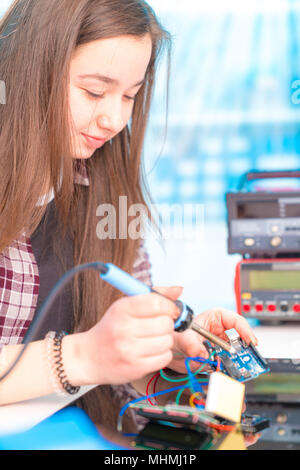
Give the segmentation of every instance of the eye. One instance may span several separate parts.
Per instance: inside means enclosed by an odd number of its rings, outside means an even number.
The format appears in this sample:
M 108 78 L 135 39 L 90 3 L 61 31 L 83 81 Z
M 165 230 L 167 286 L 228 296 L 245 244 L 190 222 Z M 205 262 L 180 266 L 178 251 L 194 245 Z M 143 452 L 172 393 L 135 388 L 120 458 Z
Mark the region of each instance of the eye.
M 103 92 L 102 94 L 98 94 L 91 92 L 87 90 L 85 90 L 85 92 L 88 96 L 89 98 L 94 99 L 98 99 L 103 97 L 104 96 Z
M 124 95 L 124 98 L 129 101 L 135 101 L 136 96 L 130 97 L 132 96 Z

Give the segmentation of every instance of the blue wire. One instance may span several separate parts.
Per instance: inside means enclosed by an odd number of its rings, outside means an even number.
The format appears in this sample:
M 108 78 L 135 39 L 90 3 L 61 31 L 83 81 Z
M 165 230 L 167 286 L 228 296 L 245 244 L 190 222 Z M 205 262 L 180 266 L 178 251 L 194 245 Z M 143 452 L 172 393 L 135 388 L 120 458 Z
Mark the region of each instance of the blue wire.
M 210 364 L 216 366 L 218 365 L 217 361 L 212 361 L 208 359 L 206 359 L 202 358 L 198 356 L 196 357 L 189 357 L 185 358 L 185 361 L 191 361 L 191 360 L 196 362 Z
M 119 420 L 123 416 L 126 411 L 131 405 L 147 399 L 156 397 L 164 394 L 189 388 L 191 388 L 191 384 L 193 385 L 197 388 L 200 386 L 201 392 L 202 390 L 200 383 L 196 381 L 194 375 L 191 371 L 189 365 L 189 361 L 193 360 L 197 362 L 210 364 L 216 366 L 217 362 L 202 358 L 196 357 L 188 357 L 185 359 L 185 363 L 191 383 L 184 385 L 178 386 L 162 391 L 158 392 L 135 399 L 129 402 L 122 407 L 119 414 Z M 201 385 L 208 385 L 208 382 Z
M 193 392 L 198 392 L 203 393 L 203 388 L 201 388 L 209 383 L 202 383 L 200 384 L 197 380 L 194 373 L 192 372 L 190 368 L 189 363 L 191 361 L 213 365 L 217 366 L 217 362 L 202 358 L 198 357 L 186 357 L 185 360 L 185 365 L 189 377 L 189 381 L 192 389 L 193 389 Z
M 145 400 L 148 398 L 153 398 L 157 396 L 161 395 L 175 391 L 182 390 L 180 389 L 185 389 L 191 387 L 188 385 L 184 385 L 180 386 L 174 387 L 173 388 L 158 392 L 138 398 L 129 402 L 122 407 L 119 415 L 122 416 L 123 416 L 127 409 L 131 405 L 138 402 Z

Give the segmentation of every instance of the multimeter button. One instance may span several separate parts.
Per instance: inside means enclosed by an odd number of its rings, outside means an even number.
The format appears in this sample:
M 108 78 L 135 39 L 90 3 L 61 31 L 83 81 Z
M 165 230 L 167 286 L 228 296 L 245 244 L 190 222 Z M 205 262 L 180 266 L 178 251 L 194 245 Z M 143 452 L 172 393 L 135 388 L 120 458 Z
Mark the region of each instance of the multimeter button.
M 270 242 L 271 246 L 272 246 L 276 247 L 280 245 L 282 240 L 281 239 L 280 237 L 273 237 Z
M 267 306 L 267 310 L 271 312 L 277 311 L 276 310 L 276 305 L 274 304 L 270 304 Z
M 263 311 L 264 307 L 263 308 L 263 304 L 257 304 L 255 305 L 255 309 L 258 313 L 259 312 Z
M 300 313 L 300 304 L 294 304 L 293 309 L 294 312 L 299 313 Z
M 241 294 L 241 298 L 244 300 L 250 300 L 252 296 L 252 294 L 248 292 L 244 292 Z
M 289 307 L 288 308 L 288 304 L 281 304 L 280 306 L 280 310 L 285 312 L 288 311 Z
M 255 240 L 252 238 L 246 238 L 244 241 L 244 245 L 246 246 L 250 246 L 249 247 L 254 245 L 255 244 Z
M 249 304 L 243 304 L 242 308 L 243 306 L 243 311 L 245 312 L 249 312 L 251 309 L 251 305 Z

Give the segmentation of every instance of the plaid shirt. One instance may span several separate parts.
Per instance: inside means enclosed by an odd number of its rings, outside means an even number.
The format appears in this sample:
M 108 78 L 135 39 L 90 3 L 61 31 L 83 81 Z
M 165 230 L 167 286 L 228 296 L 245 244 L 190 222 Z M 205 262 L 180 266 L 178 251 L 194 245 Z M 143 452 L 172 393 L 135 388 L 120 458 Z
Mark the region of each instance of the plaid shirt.
M 0 352 L 3 345 L 21 343 L 27 330 L 29 327 L 34 316 L 38 300 L 40 280 L 38 266 L 33 251 L 30 239 L 24 233 L 19 239 L 14 241 L 11 246 L 5 249 L 0 255 Z M 147 284 L 151 285 L 150 267 L 149 258 L 143 245 L 141 243 L 138 259 L 134 262 L 133 275 Z M 75 175 L 74 183 L 89 186 L 89 182 L 86 171 L 85 165 L 82 161 Z M 53 196 L 52 192 L 47 198 L 46 203 L 50 201 Z M 45 198 L 39 202 L 42 206 L 46 199 Z

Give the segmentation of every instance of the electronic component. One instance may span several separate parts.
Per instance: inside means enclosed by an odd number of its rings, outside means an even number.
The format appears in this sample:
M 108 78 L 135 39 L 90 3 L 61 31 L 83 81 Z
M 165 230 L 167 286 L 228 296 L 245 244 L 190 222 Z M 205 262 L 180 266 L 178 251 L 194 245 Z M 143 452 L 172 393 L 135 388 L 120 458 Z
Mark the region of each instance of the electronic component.
M 138 435 L 134 443 L 136 447 L 148 448 L 173 449 L 190 449 L 207 450 L 216 448 L 223 440 L 227 433 L 235 429 L 234 425 L 227 426 L 228 422 L 223 419 L 213 416 L 204 410 L 188 406 L 173 404 L 169 404 L 162 406 L 150 406 L 144 403 L 133 403 L 131 407 L 136 410 L 137 414 L 149 420 L 142 431 Z
M 254 318 L 265 321 L 300 321 L 300 299 L 299 295 L 300 277 L 300 258 L 282 258 L 280 259 L 244 259 L 237 264 L 235 272 L 235 290 L 236 304 L 238 313 L 248 318 Z
M 229 422 L 225 419 L 220 418 L 215 416 L 211 416 L 207 411 L 182 405 L 171 404 L 163 406 L 148 406 L 144 404 L 137 404 L 132 406 L 137 410 L 137 414 L 152 421 L 156 421 L 182 424 L 186 426 L 192 426 L 196 429 L 208 430 L 206 428 L 216 429 L 221 426 L 228 426 Z M 261 431 L 270 425 L 270 419 L 256 415 L 252 415 L 248 414 L 242 414 L 241 423 L 241 431 L 248 434 L 254 434 Z
M 241 382 L 245 382 L 251 380 L 264 373 L 269 371 L 269 367 L 267 362 L 260 354 L 253 344 L 247 345 L 239 336 L 235 329 L 230 329 L 225 332 L 236 353 L 232 354 L 216 346 L 216 352 L 220 359 L 225 372 L 234 379 Z
M 241 423 L 237 426 L 233 423 L 223 418 L 213 415 L 205 410 L 182 405 L 173 404 L 169 404 L 162 406 L 150 406 L 145 403 L 134 403 L 131 407 L 142 417 L 147 418 L 148 422 L 137 437 L 134 443 L 135 447 L 139 448 L 172 449 L 193 449 L 206 450 L 221 449 L 226 443 L 226 448 L 233 446 L 229 442 L 225 441 L 228 436 L 235 437 L 240 439 L 241 434 L 254 434 L 269 426 L 269 420 L 260 416 L 242 415 Z M 237 449 L 235 441 L 233 448 Z
M 299 403 L 273 402 L 271 396 L 269 396 L 269 402 L 262 402 L 258 401 L 247 403 L 247 412 L 253 415 L 258 414 L 263 418 L 268 420 L 270 424 L 266 429 L 262 430 L 260 439 L 253 449 L 258 448 L 270 450 L 284 448 L 285 445 L 287 449 L 300 449 L 300 408 Z
M 163 449 L 173 449 L 171 450 L 184 449 L 186 450 L 191 449 L 203 450 L 212 443 L 213 439 L 210 433 L 202 431 L 197 431 L 190 428 L 169 426 L 166 424 L 150 421 L 138 435 L 135 441 L 135 446 L 137 447 Z
M 266 418 L 267 417 L 262 417 L 259 415 L 254 415 L 244 414 L 243 416 L 242 414 L 241 426 L 242 432 L 246 434 L 255 434 L 262 431 L 270 426 L 270 419 Z
M 300 399 L 300 359 L 271 358 L 267 360 L 270 369 L 270 373 L 263 375 L 248 383 L 246 387 L 247 395 L 247 403 L 257 403 L 255 402 L 268 403 L 294 403 L 299 405 Z
M 226 194 L 228 233 L 228 253 L 238 253 L 244 255 L 257 256 L 263 258 L 267 256 L 276 258 L 278 254 L 289 253 L 300 254 L 300 248 L 299 240 L 300 228 L 300 195 L 299 191 L 246 191 L 230 192 Z M 292 171 L 290 176 L 294 176 Z M 257 172 L 254 176 L 258 176 Z
M 270 369 L 270 373 L 260 376 L 246 384 L 246 392 L 247 412 L 252 415 L 257 414 L 271 422 L 269 428 L 263 431 L 259 442 L 256 446 L 263 449 L 277 449 L 286 445 L 291 449 L 295 449 L 299 450 L 300 446 L 300 359 L 278 358 L 267 358 Z
M 180 424 L 187 426 L 191 426 L 195 429 L 202 430 L 207 430 L 209 428 L 211 431 L 218 428 L 220 425 L 229 424 L 225 420 L 212 415 L 205 410 L 183 405 L 169 404 L 162 406 L 151 406 L 141 403 L 136 403 L 131 406 L 132 408 L 137 410 L 137 414 L 153 421 L 161 421 Z
M 215 372 L 210 375 L 209 385 L 206 399 L 205 410 L 206 411 L 218 416 L 225 418 L 230 421 L 236 423 L 240 422 L 244 401 L 245 385 L 220 372 Z

